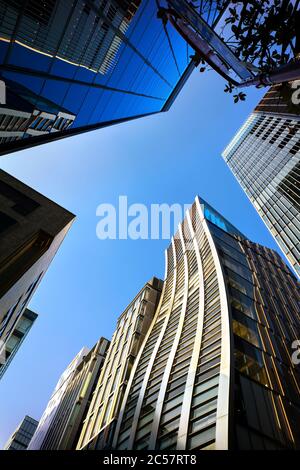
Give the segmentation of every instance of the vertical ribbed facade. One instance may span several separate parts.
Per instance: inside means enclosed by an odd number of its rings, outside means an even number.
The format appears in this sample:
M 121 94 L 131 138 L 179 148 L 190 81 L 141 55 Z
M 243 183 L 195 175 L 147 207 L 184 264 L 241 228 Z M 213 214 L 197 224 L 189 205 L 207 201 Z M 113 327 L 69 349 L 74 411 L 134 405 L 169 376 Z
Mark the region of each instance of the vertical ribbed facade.
M 296 106 L 292 106 L 293 87 L 286 98 L 279 85 L 272 87 L 229 144 L 222 155 L 227 164 L 263 220 L 292 266 L 296 273 L 300 276 L 300 120 L 300 116 L 295 113 Z
M 125 394 L 114 435 L 113 449 L 179 450 L 247 448 L 255 448 L 255 438 L 261 448 L 292 448 L 298 446 L 299 432 L 291 408 L 297 417 L 300 409 L 300 400 L 296 393 L 299 386 L 297 371 L 291 360 L 291 343 L 300 333 L 299 310 L 299 283 L 275 252 L 250 242 L 224 218 L 202 200 L 197 197 L 166 252 L 166 274 L 162 296 L 151 327 L 135 362 Z M 251 420 L 254 400 L 260 417 L 260 427 L 253 427 Z M 291 323 L 289 334 L 276 328 L 277 316 L 282 329 L 285 323 Z M 256 327 L 261 342 L 251 344 L 252 332 Z M 291 381 L 289 385 L 274 383 L 281 376 L 280 381 Z M 280 348 L 280 342 L 285 344 L 285 351 L 274 348 Z M 241 426 L 243 434 L 250 438 L 242 440 Z M 268 344 L 264 334 L 272 338 Z M 243 411 L 238 407 L 243 400 Z M 242 411 L 249 417 L 248 423 Z M 243 387 L 242 393 L 237 387 Z
M 143 342 L 145 336 L 151 324 L 160 297 L 162 285 L 162 281 L 154 277 L 148 282 L 145 285 L 128 306 L 119 318 L 115 332 L 108 350 L 106 359 L 104 364 L 96 386 L 77 446 L 78 449 L 101 449 L 111 445 L 111 439 L 117 417 L 119 413 L 120 407 L 136 356 Z
M 227 305 L 222 299 L 225 289 L 220 267 L 213 241 L 208 229 L 198 197 L 167 250 L 166 259 L 166 279 L 161 299 L 152 328 L 147 337 L 131 377 L 116 430 L 114 446 L 119 449 L 168 449 L 227 448 L 227 429 L 229 382 L 229 356 L 226 351 L 229 346 L 229 335 Z

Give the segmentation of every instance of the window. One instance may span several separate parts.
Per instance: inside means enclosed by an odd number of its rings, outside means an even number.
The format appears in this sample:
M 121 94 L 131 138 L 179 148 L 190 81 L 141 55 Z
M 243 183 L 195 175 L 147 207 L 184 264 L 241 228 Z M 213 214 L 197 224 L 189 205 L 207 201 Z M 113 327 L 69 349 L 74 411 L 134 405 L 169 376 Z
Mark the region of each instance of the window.
M 232 308 L 237 310 L 241 312 L 255 320 L 257 320 L 257 315 L 255 302 L 251 299 L 243 294 L 239 292 L 234 289 L 231 289 L 231 294 L 232 298 L 231 303 Z
M 220 356 L 218 356 L 214 358 L 207 362 L 206 362 L 199 367 L 199 374 L 201 374 L 203 373 L 212 367 L 220 363 Z
M 16 220 L 4 213 L 0 211 L 0 233 L 4 232 L 6 230 L 10 227 L 16 224 Z
M 180 394 L 181 395 L 182 395 L 185 389 L 186 385 L 184 382 L 183 384 L 179 386 L 171 391 L 167 392 L 166 397 L 167 400 L 172 398 Z
M 218 386 L 216 386 L 206 391 L 205 391 L 194 397 L 192 401 L 192 406 L 196 406 L 206 402 L 207 401 L 211 400 L 213 398 L 217 397 L 218 393 Z
M 166 436 L 168 433 L 168 435 L 172 432 L 173 432 L 177 431 L 179 426 L 180 416 L 174 418 L 167 423 L 168 424 L 162 424 L 161 422 L 159 429 L 159 437 Z
M 239 338 L 236 335 L 234 339 L 235 347 L 235 366 L 238 371 L 246 375 L 252 379 L 260 383 L 265 386 L 269 386 L 269 382 L 263 360 L 263 353 L 249 344 Z
M 30 213 L 38 207 L 39 207 L 39 203 L 33 200 L 29 197 L 11 186 L 3 181 L 0 181 L 0 194 L 11 201 L 15 203 L 11 208 L 21 215 L 26 215 Z
M 3 264 L 0 268 L 1 284 L 0 295 L 10 288 L 24 273 L 32 265 L 46 252 L 52 243 L 53 237 L 42 231 L 39 231 L 14 253 L 14 255 L 5 260 Z
M 216 421 L 216 410 L 213 410 L 212 412 L 196 420 L 191 422 L 190 427 L 190 432 L 193 433 L 199 431 L 204 428 L 208 427 L 210 425 L 215 423 Z
M 215 426 L 213 426 L 200 432 L 192 436 L 188 441 L 188 450 L 200 448 L 205 446 L 209 443 L 213 442 L 215 439 Z
M 247 317 L 237 310 L 233 310 L 233 321 L 232 325 L 233 329 L 233 333 L 249 342 L 257 347 L 261 347 L 261 342 L 256 322 Z
M 205 381 L 218 374 L 219 374 L 220 370 L 220 367 L 218 366 L 214 366 L 216 367 L 211 368 L 202 374 L 197 376 L 195 384 L 196 383 L 205 382 Z
M 166 403 L 165 404 L 165 411 L 171 410 L 172 408 L 177 407 L 177 406 L 182 404 L 182 395 L 180 395 L 172 399 Z
M 194 395 L 196 395 L 205 391 L 209 389 L 218 385 L 219 381 L 219 375 L 218 375 L 206 381 L 201 383 L 195 387 L 194 391 Z
M 180 416 L 182 405 L 180 404 L 175 408 L 174 408 L 170 411 L 165 413 L 164 411 L 161 418 L 161 424 L 163 424 L 170 421 L 171 420 L 175 419 L 179 416 Z
M 177 441 L 177 432 L 175 432 L 160 440 L 159 445 L 159 449 L 176 449 Z
M 149 423 L 145 424 L 143 427 L 139 426 L 139 429 L 136 434 L 136 439 L 139 439 L 146 437 L 144 436 L 150 434 L 152 426 L 152 418 Z M 151 413 L 151 418 L 153 417 L 153 413 Z
M 190 417 L 191 421 L 192 420 L 199 418 L 207 414 L 211 413 L 217 409 L 217 398 L 213 398 L 213 399 L 206 403 L 192 409 Z
M 234 272 L 227 268 L 226 270 L 227 274 L 227 278 L 229 286 L 232 287 L 241 292 L 252 298 L 254 293 L 254 288 L 253 284 Z
M 16 303 L 5 313 L 0 324 L 0 338 L 3 333 L 7 325 L 15 311 L 21 298 L 21 296 Z

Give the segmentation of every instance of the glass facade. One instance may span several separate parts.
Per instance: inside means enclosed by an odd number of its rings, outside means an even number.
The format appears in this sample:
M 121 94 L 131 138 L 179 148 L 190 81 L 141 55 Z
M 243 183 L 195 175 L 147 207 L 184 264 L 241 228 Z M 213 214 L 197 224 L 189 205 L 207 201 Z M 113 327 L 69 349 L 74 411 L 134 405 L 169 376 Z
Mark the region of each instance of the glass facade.
M 290 109 L 280 96 L 278 86 L 272 88 L 257 107 L 224 151 L 222 156 L 242 187 L 294 269 L 298 276 L 300 276 L 300 125 L 300 116 L 292 113 L 295 108 Z
M 19 314 L 13 322 L 9 329 L 5 332 L 5 336 L 1 334 L 2 331 L 8 323 L 10 319 L 11 315 L 9 314 L 3 319 L 0 325 L 0 333 L 2 340 L 5 344 L 4 350 L 5 358 L 5 362 L 0 364 L 0 379 L 1 379 L 26 336 L 29 332 L 38 315 L 28 309 L 22 309 Z
M 113 449 L 181 450 L 216 449 L 299 448 L 299 372 L 292 362 L 292 343 L 300 332 L 300 285 L 276 252 L 249 241 L 227 221 L 204 201 L 197 197 L 166 253 L 166 276 L 161 298 L 154 320 L 136 360 L 126 390 L 113 438 Z M 256 416 L 252 411 L 256 406 Z
M 162 285 L 162 281 L 154 277 L 147 283 L 118 319 L 117 327 L 110 344 L 105 362 L 95 389 L 93 395 L 86 419 L 84 420 L 83 427 L 77 447 L 79 449 L 102 449 L 111 445 L 111 440 L 117 416 L 118 416 L 126 385 L 129 379 L 136 356 L 140 348 L 146 334 L 150 326 L 160 297 Z
M 0 80 L 6 96 L 0 108 L 0 153 L 8 152 L 79 132 L 97 128 L 131 118 L 167 110 L 194 67 L 190 57 L 193 52 L 172 26 L 164 24 L 157 16 L 158 8 L 168 6 L 168 1 L 136 0 L 49 0 L 41 2 L 30 0 L 25 3 L 18 0 L 0 0 Z M 219 16 L 218 1 L 206 0 L 198 11 L 212 26 Z
M 28 416 L 25 417 L 16 430 L 12 435 L 4 446 L 4 450 L 27 450 L 28 445 L 38 425 L 39 422 Z
M 300 293 L 299 284 L 277 253 L 244 239 L 236 241 L 214 226 L 211 226 L 225 276 L 228 299 L 230 306 L 233 338 L 234 372 L 232 389 L 233 399 L 233 437 L 231 445 L 239 449 L 279 449 L 290 448 L 298 449 L 300 445 L 300 433 L 298 424 L 300 419 L 300 379 L 299 368 L 292 361 L 292 343 L 299 338 L 300 324 Z M 232 255 L 228 255 L 230 249 Z

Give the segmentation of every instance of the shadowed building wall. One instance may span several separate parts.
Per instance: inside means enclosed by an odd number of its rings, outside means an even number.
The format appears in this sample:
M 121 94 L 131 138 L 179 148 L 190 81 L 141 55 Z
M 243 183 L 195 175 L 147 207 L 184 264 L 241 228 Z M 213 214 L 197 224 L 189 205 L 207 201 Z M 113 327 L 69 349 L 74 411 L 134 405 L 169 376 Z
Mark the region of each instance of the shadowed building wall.
M 25 320 L 24 316 L 26 307 L 35 291 L 70 227 L 74 218 L 74 215 L 13 177 L 0 170 L 0 301 L 0 335 L 1 347 L 5 348 L 8 342 L 12 343 L 12 337 L 23 329 Z

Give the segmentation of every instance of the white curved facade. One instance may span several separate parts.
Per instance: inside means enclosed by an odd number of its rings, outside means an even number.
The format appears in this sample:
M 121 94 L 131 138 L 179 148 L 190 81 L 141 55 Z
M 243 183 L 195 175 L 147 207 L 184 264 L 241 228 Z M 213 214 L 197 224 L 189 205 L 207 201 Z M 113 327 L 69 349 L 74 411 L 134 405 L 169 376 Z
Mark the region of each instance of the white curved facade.
M 151 327 L 135 363 L 126 392 L 116 429 L 113 447 L 119 449 L 222 449 L 228 449 L 229 390 L 230 374 L 230 338 L 229 317 L 225 285 L 221 266 L 216 248 L 203 212 L 204 207 L 198 197 L 195 201 L 166 252 L 166 278 L 161 300 Z

